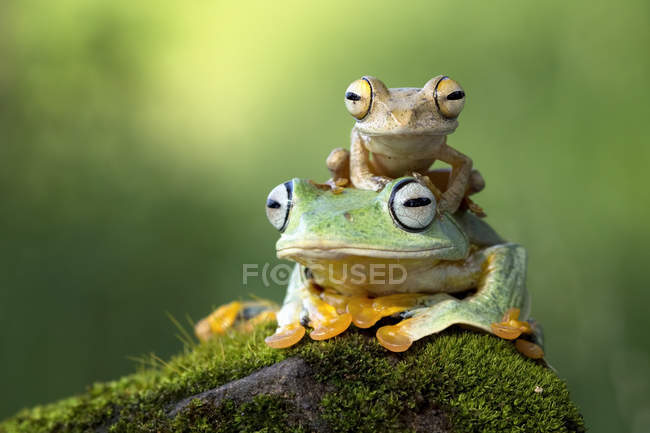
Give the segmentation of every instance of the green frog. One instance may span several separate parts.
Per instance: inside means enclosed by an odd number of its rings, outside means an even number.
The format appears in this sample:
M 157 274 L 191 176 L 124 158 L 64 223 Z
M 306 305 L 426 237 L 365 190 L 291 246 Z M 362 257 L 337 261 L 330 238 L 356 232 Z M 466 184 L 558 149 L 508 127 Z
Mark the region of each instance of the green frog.
M 274 349 L 293 346 L 306 335 L 306 327 L 313 328 L 308 336 L 315 340 L 324 340 L 340 334 L 352 324 L 361 328 L 369 328 L 390 315 L 399 322 L 379 327 L 375 335 L 382 346 L 394 352 L 405 351 L 417 340 L 436 333 L 452 325 L 462 325 L 516 341 L 517 349 L 534 359 L 543 357 L 540 332 L 529 320 L 529 297 L 526 287 L 526 251 L 522 246 L 506 242 L 483 220 L 464 209 L 452 213 L 439 208 L 440 194 L 427 177 L 402 177 L 388 182 L 380 192 L 347 187 L 338 191 L 306 180 L 295 179 L 279 185 L 270 192 L 266 204 L 266 213 L 271 224 L 282 233 L 276 247 L 278 257 L 296 262 L 283 304 L 276 315 L 278 328 L 265 342 Z

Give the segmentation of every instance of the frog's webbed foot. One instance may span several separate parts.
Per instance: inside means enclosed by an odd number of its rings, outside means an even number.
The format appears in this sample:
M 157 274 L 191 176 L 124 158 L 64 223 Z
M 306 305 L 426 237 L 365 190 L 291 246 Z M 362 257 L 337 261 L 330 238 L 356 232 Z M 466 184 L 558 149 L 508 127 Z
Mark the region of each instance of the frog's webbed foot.
M 346 311 L 351 314 L 353 323 L 360 328 L 369 328 L 375 325 L 380 319 L 415 308 L 432 296 L 415 293 L 404 293 L 384 296 L 375 298 L 357 297 L 350 297 L 347 303 Z
M 326 183 L 330 188 L 333 194 L 339 194 L 343 192 L 346 186 L 349 186 L 349 179 L 345 178 L 330 178 Z
M 347 298 L 345 309 L 352 317 L 352 321 L 358 328 L 369 328 L 375 325 L 380 319 L 402 313 L 406 315 L 410 315 L 425 311 L 434 305 L 446 300 L 455 300 L 451 296 L 444 294 L 401 293 L 373 298 L 362 297 L 358 296 Z M 414 325 L 414 321 L 405 320 L 393 326 L 384 326 L 377 331 L 377 338 L 384 347 L 395 352 L 399 352 L 407 350 L 415 339 L 406 330 Z M 427 323 L 425 324 L 427 335 L 438 331 L 449 325 L 444 323 L 437 331 Z
M 346 330 L 352 322 L 351 315 L 337 307 L 336 302 L 345 300 L 322 296 L 324 292 L 310 282 L 296 292 L 295 299 L 285 303 L 278 314 L 278 327 L 275 333 L 264 341 L 272 348 L 287 348 L 299 342 L 305 334 L 304 324 L 314 329 L 308 335 L 314 340 L 325 340 L 340 334 Z
M 246 302 L 235 301 L 221 306 L 208 316 L 198 322 L 195 326 L 195 335 L 202 341 L 206 341 L 215 336 L 222 335 L 235 326 L 245 331 L 250 331 L 257 324 L 266 321 L 275 320 L 275 316 L 277 307 L 273 302 L 260 300 L 258 301 L 244 301 Z
M 542 345 L 542 332 L 535 322 L 519 320 L 520 310 L 517 308 L 511 308 L 505 312 L 501 322 L 491 324 L 492 331 L 498 337 L 509 340 L 515 340 L 515 346 L 518 351 L 529 358 L 536 359 L 540 359 L 544 357 L 544 351 Z
M 492 332 L 498 337 L 509 340 L 514 340 L 523 334 L 532 334 L 532 328 L 528 322 L 519 320 L 520 310 L 519 308 L 510 308 L 504 313 L 501 322 L 496 322 L 491 324 Z

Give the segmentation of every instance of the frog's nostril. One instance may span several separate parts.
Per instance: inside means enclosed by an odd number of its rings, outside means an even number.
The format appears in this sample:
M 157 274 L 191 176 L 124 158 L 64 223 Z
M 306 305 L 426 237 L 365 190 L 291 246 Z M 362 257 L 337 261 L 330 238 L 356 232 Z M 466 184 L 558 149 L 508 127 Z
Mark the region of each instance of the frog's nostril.
M 353 218 L 351 214 L 349 212 L 345 212 L 343 215 L 347 221 L 352 222 L 353 222 Z

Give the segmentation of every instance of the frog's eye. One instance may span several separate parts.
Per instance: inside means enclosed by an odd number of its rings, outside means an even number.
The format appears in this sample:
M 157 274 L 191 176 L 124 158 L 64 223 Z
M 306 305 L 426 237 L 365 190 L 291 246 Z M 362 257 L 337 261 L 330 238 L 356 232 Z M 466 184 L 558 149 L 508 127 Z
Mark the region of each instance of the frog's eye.
M 398 226 L 406 231 L 417 232 L 424 230 L 431 224 L 435 217 L 436 211 L 436 200 L 431 190 L 413 179 L 405 179 L 397 184 L 392 191 L 389 201 L 390 212 L 393 219 Z
M 266 213 L 267 217 L 273 226 L 280 231 L 283 231 L 286 226 L 291 208 L 292 200 L 293 185 L 291 181 L 278 185 L 269 193 L 266 204 Z
M 369 81 L 364 78 L 355 81 L 348 86 L 345 95 L 345 105 L 351 115 L 360 120 L 366 116 L 370 110 L 372 99 L 372 88 Z
M 447 77 L 443 77 L 437 84 L 434 91 L 434 98 L 439 111 L 445 118 L 457 118 L 464 106 L 465 100 L 465 93 L 459 84 L 455 81 Z

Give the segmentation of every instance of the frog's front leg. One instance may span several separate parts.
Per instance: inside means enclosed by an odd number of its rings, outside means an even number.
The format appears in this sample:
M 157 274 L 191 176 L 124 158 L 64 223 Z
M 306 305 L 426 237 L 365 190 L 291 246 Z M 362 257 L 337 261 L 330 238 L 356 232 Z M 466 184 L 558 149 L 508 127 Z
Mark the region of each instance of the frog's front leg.
M 292 346 L 301 340 L 305 334 L 305 329 L 301 323 L 301 318 L 303 309 L 303 305 L 301 293 L 304 289 L 303 277 L 300 274 L 300 267 L 296 265 L 291 275 L 286 295 L 281 308 L 276 315 L 278 326 L 275 333 L 265 339 L 266 344 L 273 348 L 284 348 Z
M 438 156 L 437 154 L 438 159 L 451 165 L 452 169 L 448 187 L 443 194 L 438 208 L 452 213 L 456 211 L 467 192 L 472 172 L 472 167 L 473 163 L 471 159 L 460 152 L 445 144 L 440 149 Z
M 525 286 L 526 268 L 526 254 L 523 247 L 513 244 L 501 244 L 477 251 L 467 260 L 478 261 L 481 265 L 478 272 L 476 293 L 462 300 L 445 293 L 433 294 L 427 301 L 427 306 L 410 311 L 410 317 L 393 326 L 384 326 L 377 331 L 377 337 L 381 345 L 392 351 L 399 352 L 407 350 L 414 341 L 442 330 L 454 324 L 463 324 L 492 333 L 492 324 L 502 321 L 505 312 L 515 308 L 520 310 L 519 319 L 523 321 L 529 316 L 529 297 Z
M 304 276 L 304 267 L 296 265 L 292 273 L 285 299 L 281 308 L 277 315 L 278 327 L 273 335 L 265 339 L 266 344 L 273 348 L 287 348 L 299 342 L 305 334 L 303 316 L 307 319 L 309 326 L 313 328 L 310 337 L 315 340 L 324 340 L 335 336 L 345 331 L 351 325 L 351 315 L 347 313 L 339 314 L 335 307 L 321 299 L 320 292 L 309 279 Z
M 392 179 L 382 176 L 377 176 L 371 171 L 370 154 L 361 136 L 357 130 L 353 129 L 351 135 L 350 168 L 350 179 L 355 188 L 367 190 L 381 191 L 384 187 Z

